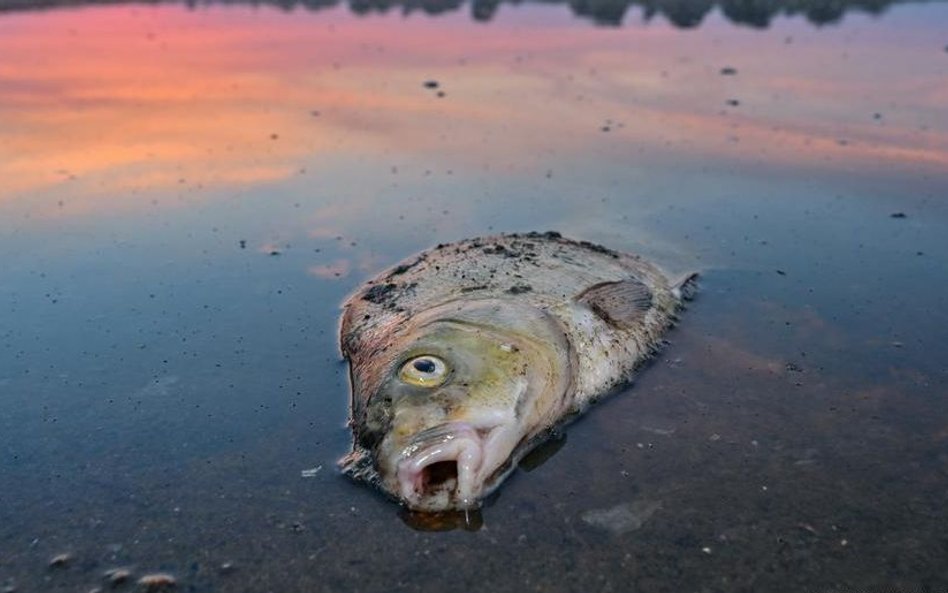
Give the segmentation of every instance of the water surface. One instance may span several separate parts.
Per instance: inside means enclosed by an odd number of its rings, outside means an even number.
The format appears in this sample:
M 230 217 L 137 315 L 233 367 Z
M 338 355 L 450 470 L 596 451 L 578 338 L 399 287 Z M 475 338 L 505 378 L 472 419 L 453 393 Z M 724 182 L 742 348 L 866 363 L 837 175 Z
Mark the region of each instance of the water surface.
M 6 1 L 0 17 L 0 575 L 0 585 L 20 591 L 90 591 L 110 568 L 169 572 L 189 591 L 716 591 L 935 591 L 948 589 L 948 355 L 948 3 L 736 3 L 286 3 L 101 3 Z M 346 371 L 336 348 L 338 305 L 347 294 L 377 271 L 431 244 L 494 232 L 548 229 L 646 255 L 673 273 L 699 269 L 703 287 L 664 351 L 632 387 L 590 410 L 544 464 L 515 474 L 469 525 L 417 521 L 377 494 L 338 475 L 333 464 L 348 448 Z M 60 552 L 72 555 L 66 567 L 46 566 Z

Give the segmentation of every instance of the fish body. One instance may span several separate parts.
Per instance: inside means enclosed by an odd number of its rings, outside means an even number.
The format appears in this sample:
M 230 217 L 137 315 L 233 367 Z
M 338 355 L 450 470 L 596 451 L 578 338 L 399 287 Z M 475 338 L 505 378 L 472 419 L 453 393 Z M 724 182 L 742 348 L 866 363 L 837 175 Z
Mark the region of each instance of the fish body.
M 519 460 L 569 418 L 585 410 L 589 403 L 630 381 L 638 368 L 659 348 L 693 282 L 693 275 L 676 284 L 644 259 L 550 232 L 490 236 L 441 245 L 400 263 L 364 285 L 345 302 L 340 332 L 340 347 L 351 368 L 350 424 L 354 439 L 352 452 L 339 462 L 346 473 L 378 487 L 413 510 L 436 511 L 475 508 L 515 468 Z

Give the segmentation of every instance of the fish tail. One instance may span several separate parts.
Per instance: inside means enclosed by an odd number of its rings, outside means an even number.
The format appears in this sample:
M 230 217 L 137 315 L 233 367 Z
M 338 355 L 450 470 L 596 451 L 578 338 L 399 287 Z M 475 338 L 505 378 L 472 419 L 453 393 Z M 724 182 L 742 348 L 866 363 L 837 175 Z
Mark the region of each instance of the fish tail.
M 672 283 L 671 290 L 675 297 L 683 301 L 690 301 L 696 296 L 698 289 L 698 282 L 699 274 L 696 272 L 689 272 L 680 277 Z

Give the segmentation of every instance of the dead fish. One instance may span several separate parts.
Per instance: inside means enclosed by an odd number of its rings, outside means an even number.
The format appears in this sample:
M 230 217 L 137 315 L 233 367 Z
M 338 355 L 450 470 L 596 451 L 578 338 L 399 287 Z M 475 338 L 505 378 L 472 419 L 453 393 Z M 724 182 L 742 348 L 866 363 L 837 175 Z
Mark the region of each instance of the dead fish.
M 654 354 L 696 282 L 694 273 L 672 283 L 658 268 L 639 257 L 550 232 L 490 236 L 437 246 L 397 265 L 365 284 L 345 302 L 340 332 L 340 347 L 350 366 L 351 394 L 349 423 L 354 437 L 352 451 L 339 462 L 344 473 L 378 487 L 413 511 L 439 511 L 477 508 L 529 451 L 598 398 L 629 382 L 638 368 Z

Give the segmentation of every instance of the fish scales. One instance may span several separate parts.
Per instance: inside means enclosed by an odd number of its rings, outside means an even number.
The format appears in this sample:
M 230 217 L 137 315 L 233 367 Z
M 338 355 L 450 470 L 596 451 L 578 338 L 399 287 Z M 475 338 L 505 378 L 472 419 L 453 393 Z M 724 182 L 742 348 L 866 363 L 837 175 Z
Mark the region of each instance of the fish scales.
M 340 334 L 341 350 L 349 362 L 352 387 L 350 424 L 354 437 L 353 451 L 340 463 L 348 474 L 374 484 L 415 511 L 475 508 L 516 466 L 518 460 L 566 418 L 584 410 L 591 401 L 630 381 L 637 368 L 661 345 L 664 333 L 673 323 L 693 276 L 673 285 L 660 270 L 640 257 L 549 232 L 490 236 L 441 245 L 398 264 L 367 283 L 345 302 Z

